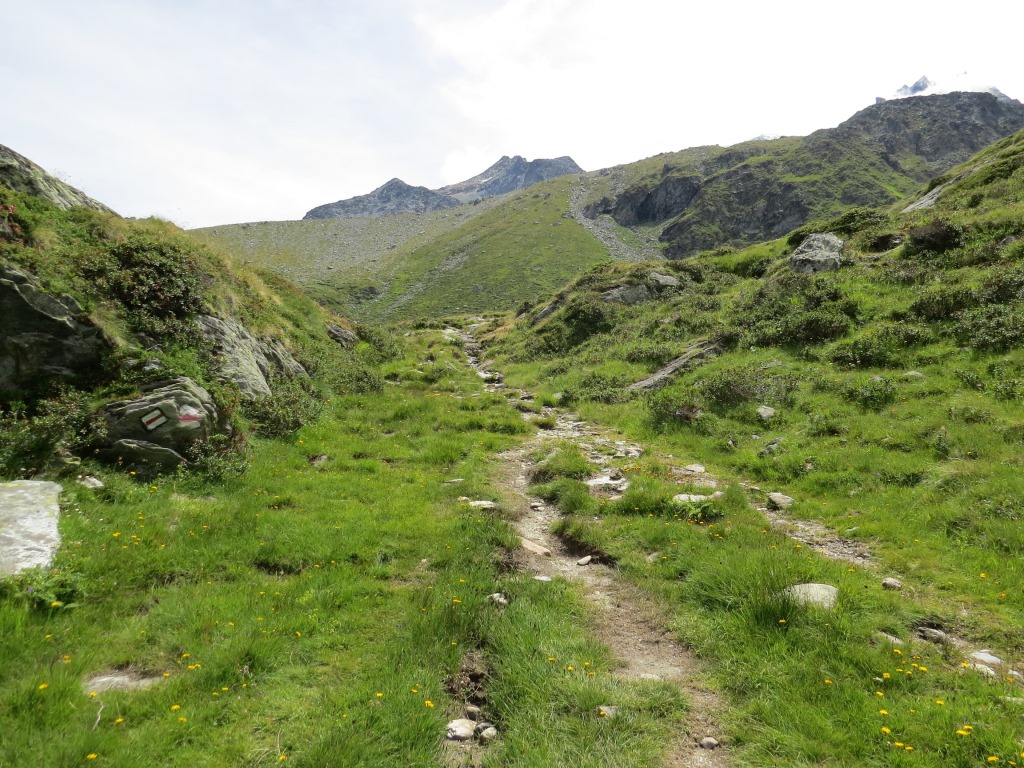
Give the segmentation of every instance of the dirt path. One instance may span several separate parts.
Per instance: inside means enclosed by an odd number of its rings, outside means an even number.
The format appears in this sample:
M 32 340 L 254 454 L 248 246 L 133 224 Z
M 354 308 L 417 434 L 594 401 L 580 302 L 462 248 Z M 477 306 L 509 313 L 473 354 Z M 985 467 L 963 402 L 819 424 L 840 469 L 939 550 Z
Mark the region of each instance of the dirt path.
M 540 431 L 525 444 L 501 455 L 503 466 L 498 480 L 524 545 L 519 558 L 524 568 L 539 578 L 565 578 L 578 584 L 595 611 L 593 625 L 597 638 L 610 649 L 620 665 L 616 673 L 620 678 L 662 680 L 678 685 L 689 703 L 688 713 L 666 755 L 665 768 L 717 768 L 731 765 L 727 748 L 704 748 L 700 741 L 710 738 L 719 743 L 725 741 L 716 716 L 725 708 L 717 695 L 703 684 L 704 666 L 690 651 L 677 642 L 667 630 L 668 617 L 644 592 L 621 576 L 613 567 L 585 557 L 589 553 L 576 550 L 550 531 L 560 516 L 558 509 L 529 494 L 529 478 L 535 461 L 530 457 L 547 444 L 553 449 L 558 441 L 572 441 L 592 461 L 600 465 L 614 458 L 640 457 L 642 448 L 615 438 L 582 421 L 576 415 L 557 409 L 545 409 L 545 414 L 557 418 L 553 429 Z M 462 340 L 471 366 L 480 374 L 488 391 L 510 394 L 499 377 L 480 359 L 481 349 L 470 335 L 449 329 L 446 333 Z

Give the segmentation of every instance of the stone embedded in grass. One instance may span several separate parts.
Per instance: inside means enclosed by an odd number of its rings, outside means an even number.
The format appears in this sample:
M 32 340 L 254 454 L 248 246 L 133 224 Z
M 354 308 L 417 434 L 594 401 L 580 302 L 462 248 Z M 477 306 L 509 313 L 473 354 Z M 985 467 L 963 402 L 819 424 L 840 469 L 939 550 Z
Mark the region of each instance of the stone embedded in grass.
M 600 476 L 586 481 L 587 486 L 594 489 L 607 489 L 621 492 L 627 490 L 630 484 L 629 481 L 623 478 L 616 479 L 609 476 Z
M 446 739 L 456 741 L 467 741 L 473 737 L 476 724 L 474 721 L 460 718 L 449 722 L 446 728 Z
M 534 580 L 541 582 L 551 582 L 552 580 L 551 576 L 541 575 L 534 576 Z
M 673 496 L 673 502 L 682 504 L 693 503 L 700 503 L 709 500 L 711 497 L 707 495 L 691 494 L 678 494 Z
M 104 482 L 91 475 L 78 478 L 77 483 L 85 487 L 94 490 L 99 490 L 105 488 Z
M 789 508 L 794 502 L 793 498 L 778 492 L 773 492 L 768 494 L 769 505 L 773 508 L 779 510 L 784 510 Z
M 937 629 L 929 627 L 919 627 L 917 631 L 918 636 L 925 640 L 938 644 L 948 644 L 952 643 L 951 637 L 946 633 Z
M 532 553 L 547 557 L 550 557 L 552 553 L 550 549 L 540 544 L 525 538 L 521 538 L 521 544 L 522 548 Z
M 601 705 L 596 708 L 597 713 L 599 717 L 612 718 L 618 715 L 620 707 L 611 705 Z
M 0 574 L 12 575 L 37 566 L 50 566 L 55 550 L 60 546 L 60 535 L 58 531 L 59 496 L 63 489 L 58 483 L 39 481 L 20 480 L 0 484 Z
M 682 468 L 685 472 L 696 474 L 702 474 L 706 472 L 706 468 L 702 465 L 698 463 L 694 463 L 686 466 Z
M 494 726 L 490 725 L 477 733 L 477 737 L 481 742 L 486 743 L 492 741 L 498 737 L 498 731 Z
M 713 737 L 705 737 L 700 741 L 700 745 L 703 749 L 712 750 L 718 748 L 722 745 Z
M 970 658 L 975 661 L 984 664 L 992 666 L 1000 666 L 1005 662 L 1000 658 L 992 654 L 986 650 L 980 650 L 970 654 Z
M 783 592 L 799 605 L 818 607 L 828 610 L 834 608 L 838 601 L 839 590 L 834 586 L 825 584 L 808 583 L 790 586 Z
M 494 604 L 499 607 L 504 607 L 508 605 L 509 601 L 506 595 L 499 593 L 493 593 L 486 598 Z
M 464 482 L 464 478 L 455 478 L 444 481 L 444 484 L 456 484 Z
M 972 662 L 970 667 L 983 675 L 992 679 L 995 679 L 999 677 L 998 673 L 991 667 L 985 664 L 978 662 Z
M 768 406 L 761 406 L 756 409 L 756 411 L 759 417 L 764 421 L 768 421 L 775 417 L 777 413 L 775 409 Z
M 469 501 L 469 506 L 476 509 L 489 510 L 495 509 L 497 506 L 496 502 L 485 500 Z
M 884 579 L 882 583 L 882 587 L 887 590 L 898 591 L 903 589 L 903 584 L 898 580 L 889 576 L 888 578 Z
M 925 378 L 925 374 L 921 372 L 917 371 L 908 371 L 902 375 L 902 378 L 910 380 L 917 379 L 921 379 Z
M 881 631 L 878 631 L 873 634 L 874 639 L 879 642 L 885 642 L 897 647 L 904 645 L 904 641 L 897 637 Z
M 100 693 L 111 690 L 129 691 L 146 689 L 164 681 L 166 678 L 159 676 L 150 676 L 128 671 L 121 671 L 95 675 L 83 681 L 83 690 L 87 693 L 95 692 Z

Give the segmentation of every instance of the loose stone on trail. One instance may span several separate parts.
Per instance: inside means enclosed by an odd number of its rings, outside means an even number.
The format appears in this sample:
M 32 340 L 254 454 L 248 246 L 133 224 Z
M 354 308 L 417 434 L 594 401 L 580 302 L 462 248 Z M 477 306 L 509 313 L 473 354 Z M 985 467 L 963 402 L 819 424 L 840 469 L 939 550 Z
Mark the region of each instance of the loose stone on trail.
M 446 728 L 446 739 L 454 741 L 467 741 L 473 737 L 476 724 L 474 721 L 467 719 L 457 719 L 449 722 Z
M 532 553 L 547 557 L 551 557 L 551 551 L 549 548 L 525 538 L 521 538 L 521 544 L 522 548 Z

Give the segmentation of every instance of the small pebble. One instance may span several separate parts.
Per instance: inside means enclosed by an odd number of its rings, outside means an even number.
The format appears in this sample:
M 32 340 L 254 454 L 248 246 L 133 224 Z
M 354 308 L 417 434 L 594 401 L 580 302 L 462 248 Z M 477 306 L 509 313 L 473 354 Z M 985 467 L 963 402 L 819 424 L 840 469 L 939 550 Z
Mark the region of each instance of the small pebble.
M 577 561 L 577 565 L 581 566 L 585 566 L 590 564 L 592 560 L 592 556 L 589 555 L 584 557 Z
M 712 737 L 704 737 L 700 742 L 701 747 L 708 750 L 712 750 L 720 747 L 720 743 L 716 739 Z
M 883 580 L 882 585 L 883 588 L 889 590 L 898 591 L 903 589 L 903 584 L 898 580 L 894 578 L 890 577 Z
M 465 709 L 465 714 L 468 719 L 475 721 L 479 721 L 482 714 L 482 711 L 480 707 L 473 705 L 468 705 Z

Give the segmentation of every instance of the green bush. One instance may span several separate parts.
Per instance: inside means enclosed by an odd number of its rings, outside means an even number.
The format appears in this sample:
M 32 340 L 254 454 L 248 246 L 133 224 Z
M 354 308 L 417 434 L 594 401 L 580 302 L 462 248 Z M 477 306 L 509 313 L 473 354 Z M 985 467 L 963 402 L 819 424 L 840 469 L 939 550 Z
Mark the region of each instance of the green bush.
M 750 364 L 722 369 L 699 380 L 692 387 L 703 402 L 713 409 L 728 409 L 755 401 L 759 403 L 788 404 L 800 381 L 795 375 L 781 373 L 773 375 Z
M 589 371 L 582 376 L 575 385 L 569 385 L 563 389 L 562 403 L 567 405 L 575 402 L 588 401 L 611 403 L 626 402 L 629 398 L 629 394 L 625 388 L 627 384 L 621 377 L 610 376 L 597 371 Z
M 882 377 L 873 377 L 864 383 L 850 385 L 845 388 L 843 395 L 848 401 L 855 403 L 866 409 L 877 410 L 895 400 L 896 392 L 896 387 L 891 381 Z
M 740 298 L 734 306 L 731 319 L 734 325 L 743 329 L 742 344 L 747 345 L 775 345 L 815 343 L 837 339 L 847 334 L 858 313 L 857 303 L 843 293 L 842 289 L 823 278 L 784 272 L 761 284 L 754 292 Z
M 894 367 L 902 365 L 906 358 L 908 348 L 930 342 L 932 338 L 930 332 L 925 328 L 902 325 L 882 325 L 872 329 L 859 338 L 838 344 L 829 354 L 829 359 L 838 365 L 850 367 Z
M 200 246 L 172 241 L 143 234 L 134 234 L 106 250 L 93 254 L 83 265 L 82 272 L 102 294 L 121 303 L 125 310 L 125 318 L 133 330 L 154 335 L 180 335 L 191 328 L 182 322 L 203 309 L 202 287 L 209 278 L 202 271 L 199 261 Z
M 301 377 L 290 379 L 276 379 L 271 382 L 272 395 L 252 399 L 245 404 L 243 410 L 246 416 L 255 423 L 257 434 L 263 437 L 282 437 L 293 433 L 305 424 L 316 420 L 322 412 L 323 405 L 319 394 L 310 380 Z
M 31 477 L 41 472 L 61 450 L 73 453 L 81 452 L 104 432 L 104 423 L 93 416 L 87 394 L 68 389 L 58 396 L 39 401 L 31 411 L 21 404 L 12 404 L 8 412 L 0 416 L 0 471 L 5 478 L 18 478 Z
M 950 319 L 957 313 L 967 308 L 975 306 L 978 302 L 973 290 L 969 288 L 960 286 L 940 286 L 930 289 L 914 301 L 909 308 L 909 312 L 914 316 L 927 321 L 941 321 Z
M 980 350 L 1003 351 L 1020 344 L 1024 339 L 1024 317 L 1019 306 L 990 305 L 962 312 L 958 317 L 954 329 L 955 336 L 960 343 Z

